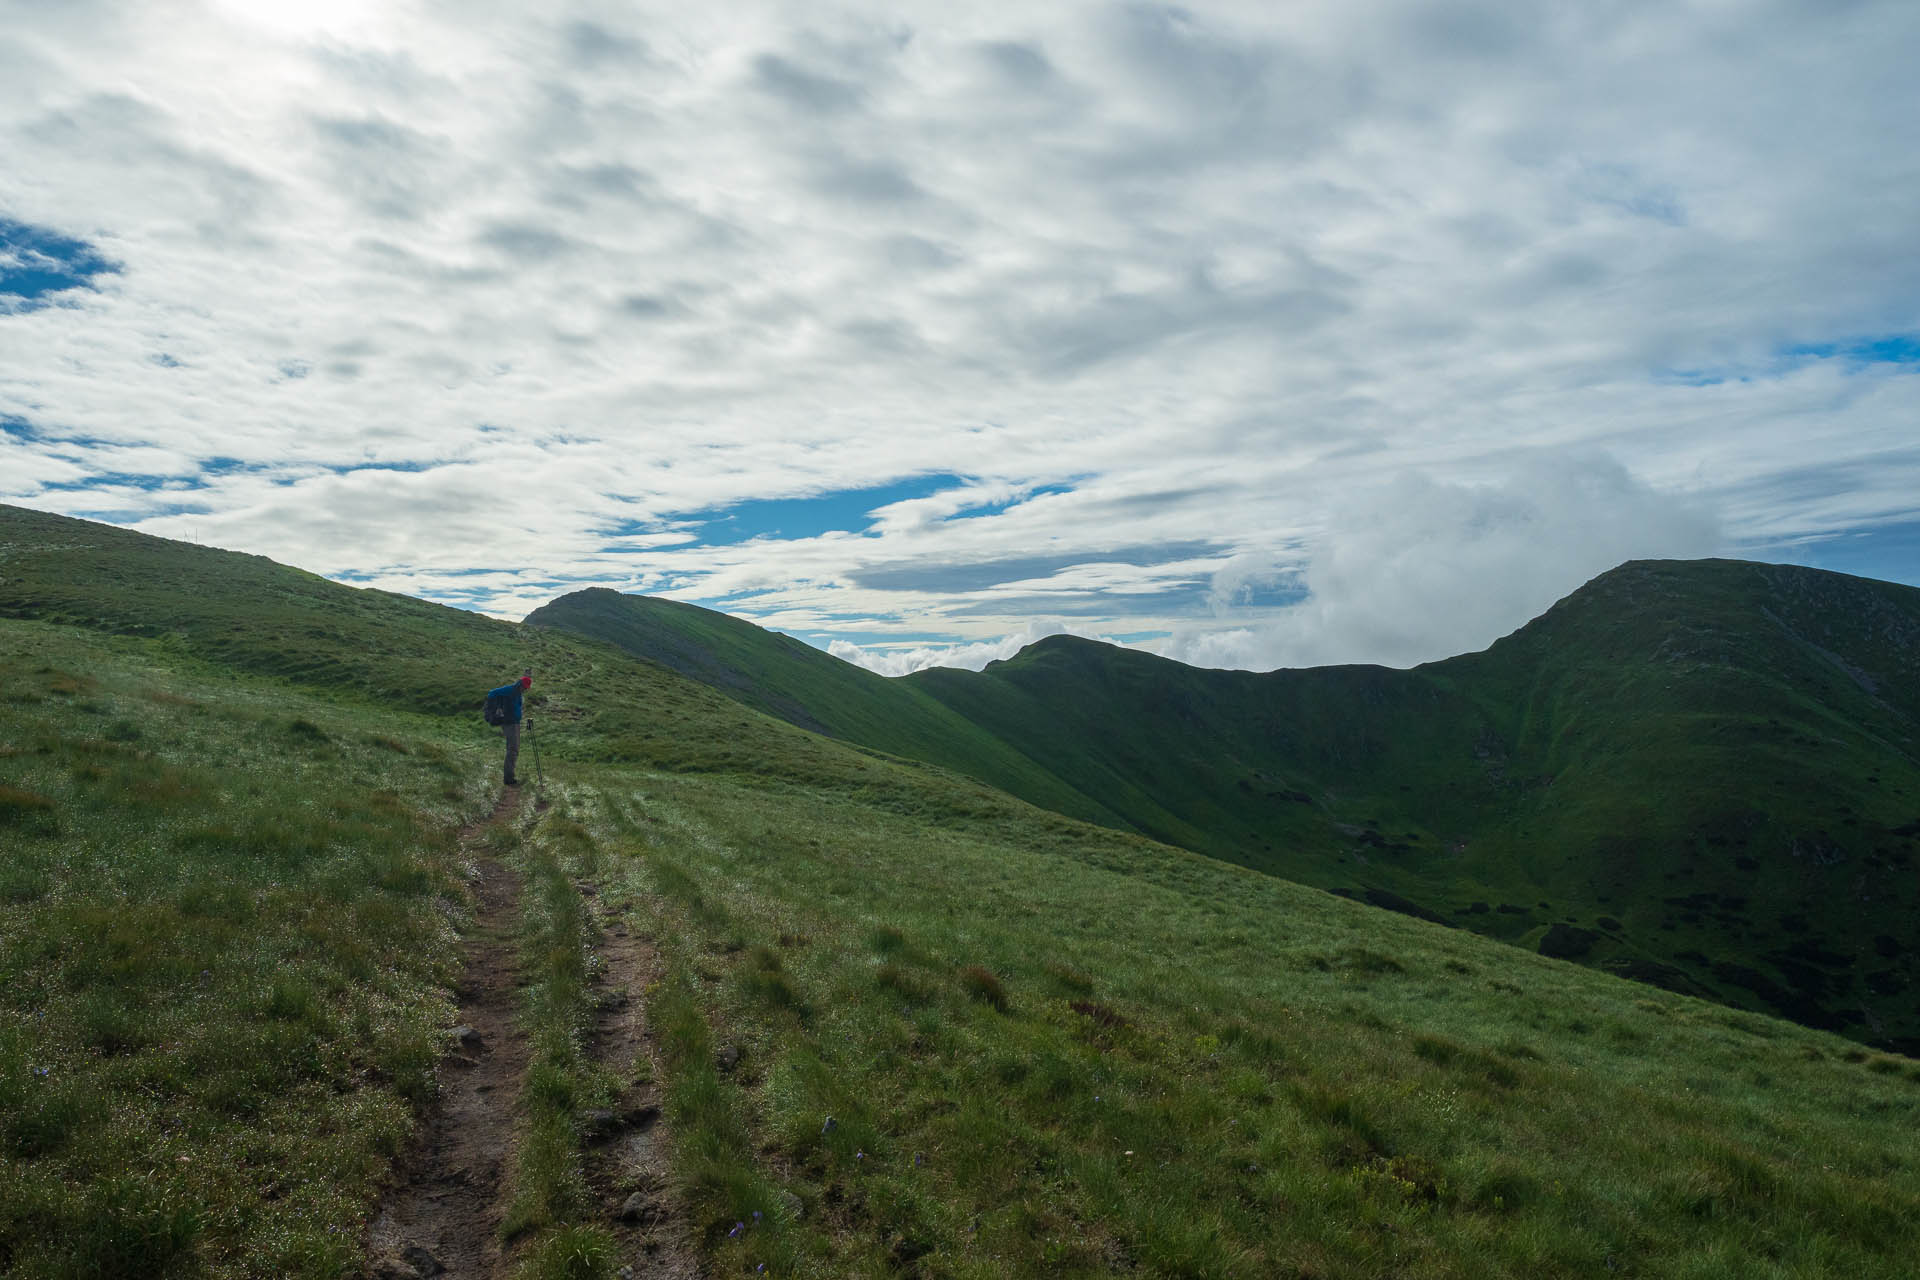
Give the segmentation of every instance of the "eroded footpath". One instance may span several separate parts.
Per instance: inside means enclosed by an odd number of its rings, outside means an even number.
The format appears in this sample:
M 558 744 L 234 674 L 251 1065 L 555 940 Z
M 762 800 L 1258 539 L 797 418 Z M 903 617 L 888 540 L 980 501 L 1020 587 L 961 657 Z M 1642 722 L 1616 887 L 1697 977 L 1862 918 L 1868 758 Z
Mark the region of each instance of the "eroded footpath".
M 585 1174 L 592 1194 L 609 1221 L 627 1265 L 621 1274 L 651 1280 L 696 1280 L 700 1273 L 693 1241 L 670 1185 L 669 1154 L 661 1112 L 659 1066 L 644 995 L 660 977 L 660 956 L 651 938 L 635 922 L 607 910 L 592 883 L 575 886 L 586 900 L 599 935 L 595 1000 L 597 1012 L 589 1050 L 597 1063 L 626 1085 L 613 1108 L 586 1116 Z
M 430 1276 L 490 1278 L 507 1275 L 509 1259 L 498 1238 L 514 1135 L 515 1103 L 528 1063 L 529 1049 L 517 1021 L 520 985 L 514 935 L 519 909 L 520 881 L 511 868 L 487 852 L 491 829 L 510 825 L 520 808 L 519 791 L 507 790 L 488 819 L 464 829 L 461 843 L 474 854 L 478 871 L 475 927 L 466 940 L 454 1046 L 442 1063 L 439 1093 L 412 1145 L 395 1166 L 395 1180 L 367 1230 L 368 1274 L 379 1280 L 410 1280 Z
M 376 1280 L 418 1280 L 424 1276 L 500 1280 L 535 1262 L 541 1230 L 504 1242 L 502 1229 L 516 1196 L 514 1161 L 529 1117 L 521 1095 L 535 1057 L 527 1029 L 526 982 L 539 979 L 522 971 L 523 892 L 535 893 L 500 855 L 510 832 L 529 858 L 543 858 L 537 829 L 521 824 L 521 793 L 508 791 L 488 818 L 464 829 L 460 840 L 477 871 L 475 923 L 464 943 L 464 969 L 457 993 L 459 1023 L 439 1070 L 440 1090 L 408 1150 L 395 1164 L 392 1182 L 365 1234 L 366 1275 Z M 579 1187 L 548 1232 L 573 1224 L 591 1229 L 613 1253 L 618 1276 L 697 1280 L 697 1251 L 671 1183 L 656 1052 L 647 1018 L 646 993 L 659 977 L 660 955 L 641 923 L 606 907 L 594 882 L 577 878 L 569 884 L 590 924 L 579 939 L 591 948 L 590 1021 L 579 1028 L 600 1079 L 619 1083 L 610 1104 L 576 1113 Z M 556 869 L 538 861 L 522 865 L 537 886 Z

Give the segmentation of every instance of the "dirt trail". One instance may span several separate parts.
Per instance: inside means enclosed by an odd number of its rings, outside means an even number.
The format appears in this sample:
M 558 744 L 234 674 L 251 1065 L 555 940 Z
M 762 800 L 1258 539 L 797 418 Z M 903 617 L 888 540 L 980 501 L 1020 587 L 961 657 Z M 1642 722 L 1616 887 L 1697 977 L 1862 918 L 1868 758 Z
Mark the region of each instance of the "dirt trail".
M 661 1119 L 658 1064 L 647 1020 L 645 993 L 662 968 L 655 945 L 626 919 L 606 911 L 592 884 L 577 884 L 602 936 L 597 949 L 601 964 L 595 983 L 598 1011 L 590 1048 L 595 1059 L 629 1083 L 613 1109 L 600 1118 L 590 1117 L 585 1167 L 589 1184 L 602 1205 L 628 1266 L 620 1274 L 643 1280 L 697 1280 L 700 1274 L 691 1231 L 671 1192 L 665 1127 Z
M 506 789 L 489 818 L 463 829 L 460 842 L 476 859 L 479 871 L 476 925 L 465 942 L 465 968 L 458 992 L 460 1033 L 440 1069 L 441 1090 L 412 1147 L 396 1165 L 395 1179 L 367 1231 L 368 1273 L 377 1280 L 406 1280 L 445 1274 L 451 1280 L 483 1280 L 506 1275 L 508 1259 L 496 1239 L 514 1130 L 514 1102 L 528 1062 L 528 1048 L 516 1022 L 519 994 L 513 932 L 518 916 L 519 882 L 512 870 L 483 852 L 488 828 L 510 822 L 520 808 L 520 791 Z

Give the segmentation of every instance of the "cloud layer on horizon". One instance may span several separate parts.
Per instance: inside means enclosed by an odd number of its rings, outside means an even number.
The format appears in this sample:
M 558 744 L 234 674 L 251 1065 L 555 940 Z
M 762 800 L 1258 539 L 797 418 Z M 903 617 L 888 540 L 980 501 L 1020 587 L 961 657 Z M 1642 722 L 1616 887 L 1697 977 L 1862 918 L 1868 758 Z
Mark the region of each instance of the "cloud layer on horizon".
M 1745 550 L 1818 559 L 1821 541 L 1916 519 L 1920 172 L 1886 159 L 1914 152 L 1920 11 L 1906 4 L 1611 4 L 1551 15 L 1488 4 L 842 6 L 835 8 L 411 3 L 241 6 L 1 2 L 0 219 L 113 264 L 60 291 L 5 283 L 59 275 L 41 249 L 0 250 L 0 498 L 261 553 L 335 576 L 514 616 L 575 585 L 608 585 L 715 603 L 889 671 L 931 660 L 981 662 L 1048 625 L 1229 665 L 1430 658 L 1482 645 L 1619 558 Z M 745 503 L 832 503 L 891 485 L 905 495 L 845 517 L 727 542 L 715 533 Z

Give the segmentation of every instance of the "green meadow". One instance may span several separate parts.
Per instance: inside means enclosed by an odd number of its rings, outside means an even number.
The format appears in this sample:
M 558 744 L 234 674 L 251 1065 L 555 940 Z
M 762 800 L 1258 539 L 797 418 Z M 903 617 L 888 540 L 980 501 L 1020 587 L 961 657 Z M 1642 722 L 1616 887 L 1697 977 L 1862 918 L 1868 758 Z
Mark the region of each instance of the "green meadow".
M 587 1051 L 603 919 L 622 918 L 662 949 L 662 979 L 646 991 L 672 1152 L 674 1209 L 714 1276 L 1898 1277 L 1920 1256 L 1920 1064 L 1820 1031 L 1638 984 L 1036 807 L 958 773 L 817 736 L 599 642 L 338 586 L 261 561 L 0 508 L 0 1054 L 0 1274 L 353 1277 L 382 1180 L 437 1090 L 477 849 L 458 833 L 492 809 L 499 749 L 476 715 L 482 691 L 530 663 L 548 803 L 480 837 L 521 879 L 522 1026 L 530 1043 L 502 1233 L 524 1277 L 611 1277 L 628 1258 L 586 1178 L 581 1119 L 622 1087 Z
M 20 1275 L 349 1274 L 368 1197 L 409 1134 L 415 1108 L 432 1096 L 463 901 L 451 834 L 459 817 L 485 802 L 483 777 L 448 744 L 445 727 L 358 707 L 352 715 L 276 684 L 180 670 L 144 645 L 18 621 L 0 628 L 0 666 L 10 674 L 0 742 L 0 1126 L 0 1271 Z
M 850 1275 L 1479 1276 L 1787 1276 L 1908 1274 L 1915 1241 L 1920 1065 L 1806 1029 L 1607 977 L 949 784 L 905 797 L 723 777 L 618 772 L 572 780 L 553 820 L 577 825 L 576 865 L 654 925 L 673 955 L 665 1007 L 676 1012 L 668 1083 L 690 1211 L 722 1274 Z M 730 1072 L 715 1067 L 716 1044 L 739 1052 Z

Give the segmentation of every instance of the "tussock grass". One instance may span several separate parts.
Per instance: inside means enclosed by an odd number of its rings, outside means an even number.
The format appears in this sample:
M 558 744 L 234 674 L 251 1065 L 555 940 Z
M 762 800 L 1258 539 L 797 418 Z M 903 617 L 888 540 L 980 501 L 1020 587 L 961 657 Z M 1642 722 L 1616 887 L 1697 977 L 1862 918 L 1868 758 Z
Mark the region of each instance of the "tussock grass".
M 521 1097 L 522 1113 L 512 1173 L 512 1194 L 500 1231 L 508 1241 L 531 1234 L 525 1273 L 531 1277 L 607 1274 L 594 1269 L 612 1246 L 579 1222 L 591 1206 L 580 1163 L 580 1116 L 612 1100 L 616 1084 L 591 1060 L 586 1047 L 593 1013 L 590 921 L 572 877 L 593 872 L 596 848 L 588 832 L 568 816 L 572 808 L 564 793 L 544 818 L 527 808 L 528 819 L 512 841 L 512 859 L 523 880 L 519 949 L 525 985 L 523 1027 L 532 1051 Z
M 652 1008 L 663 1033 L 681 1169 L 717 1268 L 802 1275 L 1528 1276 L 1641 1275 L 1903 1274 L 1916 1229 L 1901 1214 L 1920 1205 L 1920 1171 L 1896 1136 L 1920 1118 L 1920 1094 L 1885 1054 L 1845 1063 L 1846 1042 L 1788 1025 L 1645 989 L 1098 829 L 1019 822 L 1016 810 L 933 829 L 882 804 L 740 779 L 653 774 L 638 793 L 620 774 L 605 777 L 594 824 L 608 875 L 678 948 L 669 983 Z M 780 974 L 814 1011 L 806 1020 L 765 995 L 764 975 Z M 976 967 L 1010 993 L 1004 1009 L 976 997 L 962 975 Z M 743 1045 L 752 1070 L 716 1071 L 711 1050 L 719 1039 Z
M 407 1132 L 413 1108 L 432 1094 L 437 1028 L 444 1020 L 457 893 L 450 836 L 459 808 L 439 797 L 443 776 L 393 752 L 334 744 L 328 759 L 285 760 L 299 718 L 322 734 L 339 713 L 246 681 L 152 663 L 136 645 L 12 622 L 0 629 L 0 666 L 24 675 L 28 699 L 7 705 L 0 727 L 8 779 L 0 806 L 0 1269 L 19 1276 L 166 1274 L 337 1276 L 352 1264 L 367 1197 Z M 389 803 L 369 803 L 370 781 L 388 789 Z

